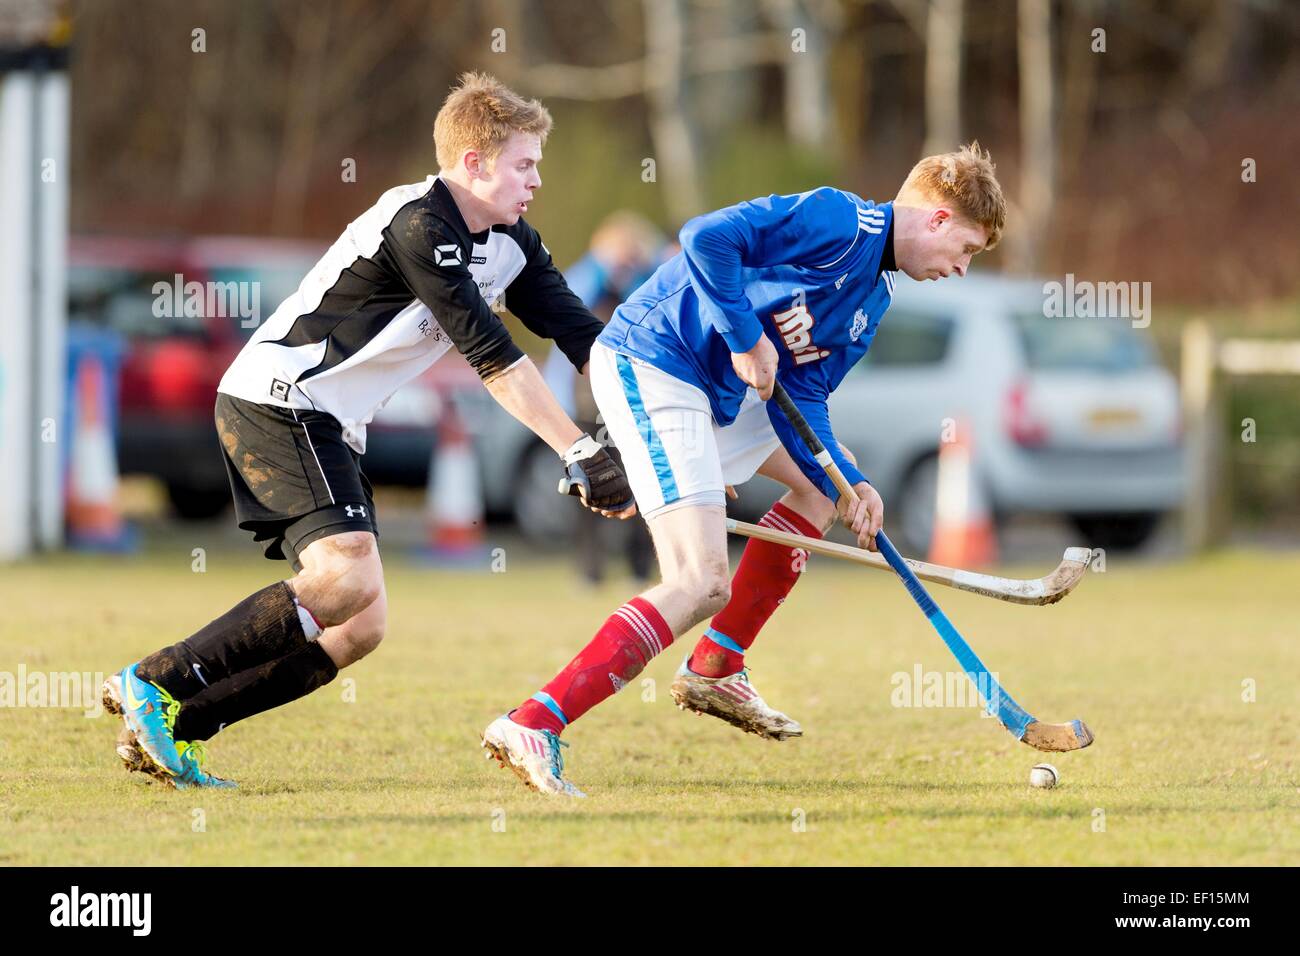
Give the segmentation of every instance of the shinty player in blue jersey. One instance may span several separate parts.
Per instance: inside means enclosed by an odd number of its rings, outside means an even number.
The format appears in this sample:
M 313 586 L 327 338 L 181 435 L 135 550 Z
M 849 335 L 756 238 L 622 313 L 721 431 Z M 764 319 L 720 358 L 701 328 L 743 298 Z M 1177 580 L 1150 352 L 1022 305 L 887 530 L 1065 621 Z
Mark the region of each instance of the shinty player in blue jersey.
M 766 704 L 750 681 L 743 654 L 797 581 L 806 554 L 752 539 L 729 582 L 724 494 L 758 472 L 789 487 L 760 524 L 818 538 L 839 518 L 871 550 L 883 520 L 883 501 L 830 430 L 827 398 L 866 351 L 892 299 L 896 270 L 918 280 L 964 275 L 973 256 L 998 244 L 1007 207 L 990 156 L 974 143 L 955 152 L 926 157 L 913 168 L 893 201 L 879 204 L 831 187 L 749 201 L 693 219 L 681 231 L 682 252 L 665 264 L 620 307 L 591 350 L 592 390 L 656 545 L 663 581 L 614 611 L 587 646 L 540 692 L 488 726 L 482 738 L 485 749 L 536 791 L 572 796 L 584 795 L 563 777 L 559 735 L 571 722 L 628 683 L 675 638 L 711 617 L 708 629 L 677 673 L 670 692 L 680 708 L 712 715 L 770 740 L 801 736 L 800 724 Z M 778 378 L 857 491 L 857 505 L 839 501 L 837 491 L 769 397 Z

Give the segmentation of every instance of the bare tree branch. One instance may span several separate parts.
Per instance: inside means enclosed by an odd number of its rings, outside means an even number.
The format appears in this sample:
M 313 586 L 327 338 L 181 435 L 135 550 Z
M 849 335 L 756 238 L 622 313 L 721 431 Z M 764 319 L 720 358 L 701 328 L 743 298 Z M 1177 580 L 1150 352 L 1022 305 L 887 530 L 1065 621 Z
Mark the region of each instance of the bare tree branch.
M 644 95 L 657 85 L 669 82 L 655 70 L 648 69 L 648 59 L 642 58 L 610 66 L 592 67 L 553 63 L 538 64 L 525 70 L 526 80 L 538 95 L 585 101 L 618 99 Z M 683 73 L 688 76 L 730 71 L 757 65 L 782 63 L 789 54 L 787 36 L 777 31 L 737 37 L 718 38 L 688 47 L 683 54 Z
M 927 35 L 928 17 L 927 0 L 891 0 L 892 5 L 905 19 L 917 37 L 925 39 Z

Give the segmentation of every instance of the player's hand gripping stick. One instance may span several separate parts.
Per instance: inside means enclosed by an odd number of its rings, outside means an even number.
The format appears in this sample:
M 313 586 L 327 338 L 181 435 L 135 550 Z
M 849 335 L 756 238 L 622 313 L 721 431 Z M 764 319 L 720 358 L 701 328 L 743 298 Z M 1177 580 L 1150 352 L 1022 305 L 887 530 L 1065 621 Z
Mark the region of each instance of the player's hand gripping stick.
M 625 511 L 633 505 L 633 497 L 626 475 L 606 449 L 589 435 L 584 435 L 561 456 L 566 467 L 566 476 L 560 480 L 558 491 L 562 494 L 579 496 L 585 505 L 603 511 L 615 513 Z

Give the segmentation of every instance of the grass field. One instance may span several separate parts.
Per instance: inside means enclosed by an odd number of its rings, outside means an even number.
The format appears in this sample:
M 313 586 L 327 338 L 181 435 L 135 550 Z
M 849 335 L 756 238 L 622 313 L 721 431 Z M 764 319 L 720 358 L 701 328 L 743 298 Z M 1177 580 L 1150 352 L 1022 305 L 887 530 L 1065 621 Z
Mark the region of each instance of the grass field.
M 1021 609 L 936 588 L 940 603 L 1013 696 L 1043 720 L 1086 719 L 1098 737 L 1090 750 L 1051 757 L 1022 746 L 976 709 L 892 707 L 892 674 L 954 669 L 942 644 L 892 577 L 818 560 L 750 653 L 755 682 L 769 701 L 803 722 L 805 738 L 776 745 L 674 709 L 667 688 L 690 639 L 666 651 L 634 684 L 568 730 L 567 773 L 592 798 L 565 804 L 533 794 L 480 756 L 477 734 L 488 721 L 547 681 L 630 590 L 624 582 L 579 592 L 564 559 L 515 561 L 499 574 L 450 573 L 389 562 L 390 630 L 378 652 L 305 701 L 229 728 L 210 747 L 212 769 L 241 781 L 239 792 L 172 792 L 123 772 L 111 749 L 117 721 L 56 708 L 0 709 L 0 864 L 121 864 L 142 859 L 131 849 L 148 845 L 151 864 L 254 864 L 1295 864 L 1300 853 L 1300 780 L 1295 716 L 1300 699 L 1295 554 L 1232 553 L 1176 567 L 1111 563 L 1059 606 Z M 209 554 L 206 573 L 193 573 L 189 551 L 133 559 L 59 558 L 0 569 L 0 671 L 109 671 L 191 631 L 270 579 L 273 568 L 243 552 Z M 1062 771 L 1061 787 L 1041 792 L 1026 785 L 1030 766 L 1045 758 Z M 1255 702 L 1242 701 L 1246 679 L 1255 681 Z

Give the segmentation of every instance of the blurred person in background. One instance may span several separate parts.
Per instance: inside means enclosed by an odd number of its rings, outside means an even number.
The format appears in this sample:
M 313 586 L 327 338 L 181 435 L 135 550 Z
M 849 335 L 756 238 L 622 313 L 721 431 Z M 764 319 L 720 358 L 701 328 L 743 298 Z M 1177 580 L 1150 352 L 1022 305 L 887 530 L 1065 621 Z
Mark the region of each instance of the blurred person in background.
M 674 252 L 659 229 L 636 212 L 618 211 L 605 218 L 593 233 L 588 252 L 564 273 L 570 288 L 603 323 L 609 322 L 615 308 L 652 274 L 656 267 Z M 649 580 L 654 552 L 647 525 L 638 519 L 612 529 L 594 513 L 574 511 L 575 552 L 583 580 L 593 587 L 603 581 L 608 554 L 607 546 L 610 534 L 619 535 L 634 579 L 643 584 Z M 543 369 L 544 379 L 565 410 L 585 432 L 604 442 L 618 461 L 618 452 L 605 438 L 587 374 L 579 374 L 557 346 L 550 353 Z

